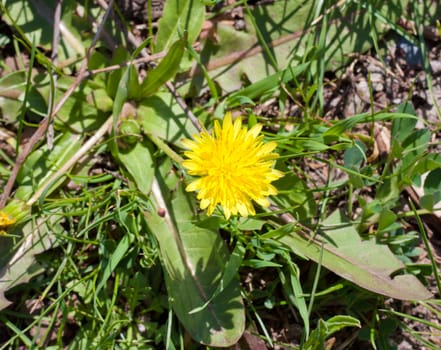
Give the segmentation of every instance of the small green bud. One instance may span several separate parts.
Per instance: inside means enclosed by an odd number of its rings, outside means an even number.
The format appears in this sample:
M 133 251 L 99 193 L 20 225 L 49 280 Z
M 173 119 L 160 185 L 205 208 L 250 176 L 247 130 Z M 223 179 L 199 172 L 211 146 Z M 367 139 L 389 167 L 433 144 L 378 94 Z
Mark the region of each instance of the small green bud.
M 119 132 L 121 136 L 121 141 L 131 145 L 134 144 L 139 141 L 141 134 L 141 128 L 140 126 L 135 119 L 126 119 L 122 121 L 121 122 L 119 128 Z

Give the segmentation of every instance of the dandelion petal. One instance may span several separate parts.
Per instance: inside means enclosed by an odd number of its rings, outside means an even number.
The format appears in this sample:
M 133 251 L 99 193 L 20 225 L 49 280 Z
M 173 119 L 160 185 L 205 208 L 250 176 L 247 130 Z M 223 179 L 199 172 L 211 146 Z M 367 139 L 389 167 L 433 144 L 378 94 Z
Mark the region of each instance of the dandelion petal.
M 262 124 L 256 124 L 249 130 L 243 126 L 240 119 L 236 119 L 233 124 L 231 113 L 226 113 L 222 125 L 216 120 L 212 134 L 204 130 L 192 140 L 183 140 L 183 144 L 189 150 L 184 153 L 187 159 L 183 162 L 183 166 L 188 169 L 190 175 L 199 176 L 199 178 L 190 183 L 185 190 L 189 192 L 197 191 L 201 209 L 207 209 L 207 214 L 211 215 L 218 204 L 222 208 L 225 218 L 229 219 L 231 215 L 237 215 L 244 216 L 255 215 L 253 201 L 263 207 L 268 207 L 270 203 L 267 196 L 277 194 L 277 189 L 270 183 L 282 177 L 283 173 L 273 168 L 275 159 L 279 156 L 275 153 L 271 153 L 277 146 L 276 142 L 263 143 L 263 137 L 260 133 L 262 128 Z

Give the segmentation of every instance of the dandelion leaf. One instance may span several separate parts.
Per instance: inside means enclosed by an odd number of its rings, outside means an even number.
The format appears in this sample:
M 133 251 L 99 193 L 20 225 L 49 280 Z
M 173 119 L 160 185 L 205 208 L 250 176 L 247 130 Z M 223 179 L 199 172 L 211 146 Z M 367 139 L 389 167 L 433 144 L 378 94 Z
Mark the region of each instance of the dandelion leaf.
M 374 239 L 362 240 L 353 224 L 340 211 L 336 211 L 323 222 L 321 238 L 323 239 L 323 243 L 303 237 L 295 232 L 281 237 L 280 241 L 312 260 L 317 262 L 321 261 L 322 265 L 340 276 L 370 291 L 400 300 L 424 300 L 432 296 L 415 275 L 398 273 L 406 267 L 389 249 L 386 245 L 376 243 Z M 323 249 L 323 255 L 321 259 L 321 249 Z
M 197 130 L 190 121 L 188 117 L 183 113 L 181 108 L 175 103 L 173 98 L 170 93 L 159 92 L 153 96 L 144 99 L 138 108 L 138 116 L 140 124 L 145 133 L 153 135 L 182 148 L 181 138 L 190 138 L 192 135 L 197 133 Z
M 39 0 L 33 1 L 26 1 L 8 0 L 2 2 L 6 13 L 3 17 L 6 22 L 10 25 L 19 27 L 24 39 L 30 44 L 34 43 L 47 50 L 52 49 L 53 23 L 56 1 L 52 0 L 43 1 Z M 78 18 L 74 10 L 77 5 L 75 1 L 68 0 L 63 3 L 60 27 L 61 28 L 59 58 L 61 62 L 69 58 L 81 57 L 92 40 L 92 35 L 86 36 L 83 34 L 87 26 L 87 22 L 79 23 Z M 44 59 L 43 55 L 39 55 L 39 59 Z M 78 29 L 80 23 L 83 29 Z
M 43 252 L 53 247 L 55 243 L 55 237 L 52 230 L 57 228 L 62 231 L 61 227 L 53 220 L 45 218 L 40 218 L 35 221 L 30 221 L 21 227 L 19 226 L 15 229 L 7 236 L 0 236 L 0 311 L 12 303 L 5 297 L 5 292 L 17 285 L 28 282 L 34 276 L 42 272 L 42 268 L 35 259 L 35 255 Z M 17 237 L 23 237 L 18 243 L 13 241 Z M 51 220 L 51 230 L 47 224 L 47 220 Z
M 147 194 L 150 192 L 154 171 L 151 147 L 147 139 L 142 142 L 137 142 L 133 145 L 124 145 L 123 147 L 119 148 L 114 152 L 118 159 L 124 166 L 136 184 L 138 188 L 142 193 Z
M 166 283 L 173 309 L 181 322 L 190 334 L 196 341 L 211 346 L 225 347 L 236 343 L 244 331 L 245 319 L 244 310 L 237 277 L 231 278 L 224 278 L 225 267 L 229 257 L 228 250 L 216 229 L 212 229 L 192 221 L 194 215 L 191 209 L 190 200 L 181 187 L 174 193 L 170 202 L 164 200 L 159 184 L 155 180 L 152 189 L 152 199 L 154 206 L 151 211 L 145 213 L 147 224 L 159 242 Z M 227 280 L 226 285 L 220 285 Z

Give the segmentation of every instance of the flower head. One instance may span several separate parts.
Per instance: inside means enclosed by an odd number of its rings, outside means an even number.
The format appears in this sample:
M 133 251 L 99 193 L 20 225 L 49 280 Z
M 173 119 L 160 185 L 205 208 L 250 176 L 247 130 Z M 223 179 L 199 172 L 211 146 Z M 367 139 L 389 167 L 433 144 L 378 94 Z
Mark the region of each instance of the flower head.
M 195 135 L 193 140 L 184 139 L 183 143 L 189 150 L 184 153 L 187 159 L 183 161 L 183 166 L 188 169 L 188 173 L 199 178 L 192 182 L 186 187 L 186 191 L 197 191 L 201 209 L 207 209 L 208 215 L 212 214 L 217 205 L 220 204 L 227 219 L 232 215 L 246 216 L 256 214 L 251 200 L 264 207 L 269 207 L 268 196 L 277 194 L 277 189 L 270 183 L 282 177 L 283 173 L 273 168 L 274 163 L 279 154 L 271 153 L 278 145 L 274 142 L 263 143 L 263 135 L 259 135 L 262 128 L 262 124 L 256 124 L 249 130 L 242 126 L 241 118 L 237 118 L 233 125 L 231 113 L 227 113 L 224 118 L 222 128 L 217 120 L 211 134 L 204 130 L 199 135 Z
M 2 235 L 6 234 L 6 231 L 5 231 L 8 227 L 13 225 L 16 221 L 16 220 L 6 213 L 2 211 L 0 211 L 0 235 Z

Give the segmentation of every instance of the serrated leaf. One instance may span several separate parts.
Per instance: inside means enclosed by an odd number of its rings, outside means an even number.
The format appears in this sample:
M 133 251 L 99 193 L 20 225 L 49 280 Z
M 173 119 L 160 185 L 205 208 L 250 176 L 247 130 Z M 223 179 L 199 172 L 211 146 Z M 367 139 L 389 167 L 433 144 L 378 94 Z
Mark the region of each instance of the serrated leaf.
M 323 222 L 322 243 L 294 233 L 280 237 L 280 241 L 293 249 L 298 250 L 305 256 L 317 262 L 321 261 L 322 265 L 340 276 L 370 291 L 400 300 L 421 300 L 431 298 L 431 294 L 414 275 L 407 274 L 392 276 L 399 270 L 403 269 L 404 265 L 390 250 L 386 245 L 376 243 L 374 239 L 362 240 L 352 223 L 340 211 L 336 211 Z M 321 248 L 323 251 L 323 255 L 320 261 Z
M 189 201 L 181 186 L 176 192 L 171 202 L 166 204 L 159 184 L 154 180 L 152 190 L 152 200 L 154 204 L 152 211 L 145 212 L 146 222 L 159 243 L 164 270 L 165 280 L 174 311 L 183 325 L 195 340 L 206 345 L 223 347 L 235 344 L 244 332 L 245 320 L 244 310 L 237 277 L 224 278 L 225 264 L 229 259 L 228 250 L 216 229 L 199 226 L 191 221 L 193 216 Z M 157 212 L 159 208 L 165 209 L 165 215 L 161 216 Z M 220 289 L 218 283 L 229 283 Z

